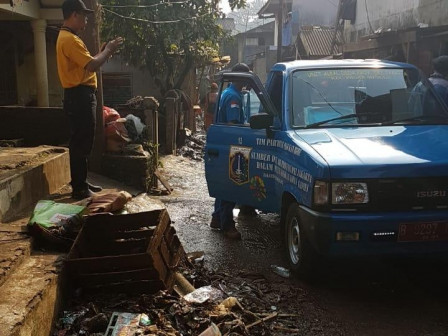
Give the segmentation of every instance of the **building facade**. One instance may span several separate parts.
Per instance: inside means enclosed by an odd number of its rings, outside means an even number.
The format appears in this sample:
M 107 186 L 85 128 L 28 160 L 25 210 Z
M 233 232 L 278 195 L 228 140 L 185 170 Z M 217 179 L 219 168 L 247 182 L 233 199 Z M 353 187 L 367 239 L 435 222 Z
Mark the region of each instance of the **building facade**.
M 62 102 L 62 89 L 57 75 L 55 45 L 58 33 L 58 28 L 63 21 L 61 7 L 63 0 L 0 0 L 0 41 L 4 47 L 0 51 L 0 59 L 3 69 L 0 75 L 0 105 L 40 106 L 38 107 L 61 106 Z
M 361 1 L 351 0 L 344 0 L 340 2 L 345 11 L 341 11 L 340 19 L 344 21 L 343 30 L 345 42 L 343 49 L 345 58 L 378 58 L 409 62 L 418 66 L 428 75 L 431 71 L 431 60 L 442 54 L 448 54 L 448 0 L 365 0 Z M 344 13 L 350 13 L 344 17 Z

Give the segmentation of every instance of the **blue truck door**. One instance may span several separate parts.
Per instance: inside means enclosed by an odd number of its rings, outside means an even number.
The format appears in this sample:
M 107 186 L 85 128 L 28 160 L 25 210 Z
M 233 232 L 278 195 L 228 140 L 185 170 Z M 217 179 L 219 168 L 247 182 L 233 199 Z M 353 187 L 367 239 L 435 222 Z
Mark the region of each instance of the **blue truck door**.
M 275 205 L 270 203 L 275 199 L 275 180 L 268 175 L 273 170 L 272 153 L 274 147 L 266 145 L 267 139 L 267 129 L 251 129 L 248 118 L 261 112 L 273 115 L 277 113 L 263 86 L 257 77 L 251 73 L 225 73 L 222 80 L 221 91 L 225 88 L 228 82 L 244 81 L 250 88 L 243 97 L 244 107 L 242 112 L 245 116 L 243 124 L 234 124 L 219 122 L 222 111 L 216 110 L 215 123 L 208 129 L 205 156 L 205 165 L 206 177 L 210 196 L 217 198 L 236 202 L 241 205 L 249 205 L 265 211 L 274 211 Z

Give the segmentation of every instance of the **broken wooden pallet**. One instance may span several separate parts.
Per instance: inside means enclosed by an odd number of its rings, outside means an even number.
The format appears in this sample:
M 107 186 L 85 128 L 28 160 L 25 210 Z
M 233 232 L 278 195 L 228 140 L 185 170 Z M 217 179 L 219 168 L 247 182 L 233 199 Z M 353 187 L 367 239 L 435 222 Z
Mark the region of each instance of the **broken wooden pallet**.
M 181 259 L 185 257 L 185 253 L 174 228 L 171 223 L 168 213 L 165 209 L 124 215 L 98 214 L 87 217 L 84 225 L 76 239 L 66 261 L 69 278 L 74 286 L 85 288 L 101 288 L 109 290 L 114 290 L 153 293 L 161 289 L 172 290 L 175 279 L 175 269 Z

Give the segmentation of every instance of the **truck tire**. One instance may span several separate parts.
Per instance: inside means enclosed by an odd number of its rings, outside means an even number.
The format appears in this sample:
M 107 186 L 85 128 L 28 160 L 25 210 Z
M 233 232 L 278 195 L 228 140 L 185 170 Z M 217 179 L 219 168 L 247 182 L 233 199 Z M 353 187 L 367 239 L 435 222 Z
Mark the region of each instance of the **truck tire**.
M 317 253 L 307 238 L 300 218 L 299 205 L 295 203 L 290 204 L 287 212 L 284 227 L 284 233 L 286 253 L 290 266 L 291 271 L 301 277 L 308 279 L 312 279 L 318 267 L 319 262 L 319 258 Z

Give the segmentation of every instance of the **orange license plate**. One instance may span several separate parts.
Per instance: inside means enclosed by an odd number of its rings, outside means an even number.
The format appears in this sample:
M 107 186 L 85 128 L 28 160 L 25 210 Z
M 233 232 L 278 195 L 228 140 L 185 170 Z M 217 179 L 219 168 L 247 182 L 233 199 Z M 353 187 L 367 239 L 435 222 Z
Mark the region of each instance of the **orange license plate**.
M 399 225 L 398 241 L 401 242 L 433 241 L 448 241 L 448 221 L 442 221 L 440 222 L 432 222 L 410 223 L 403 223 Z

